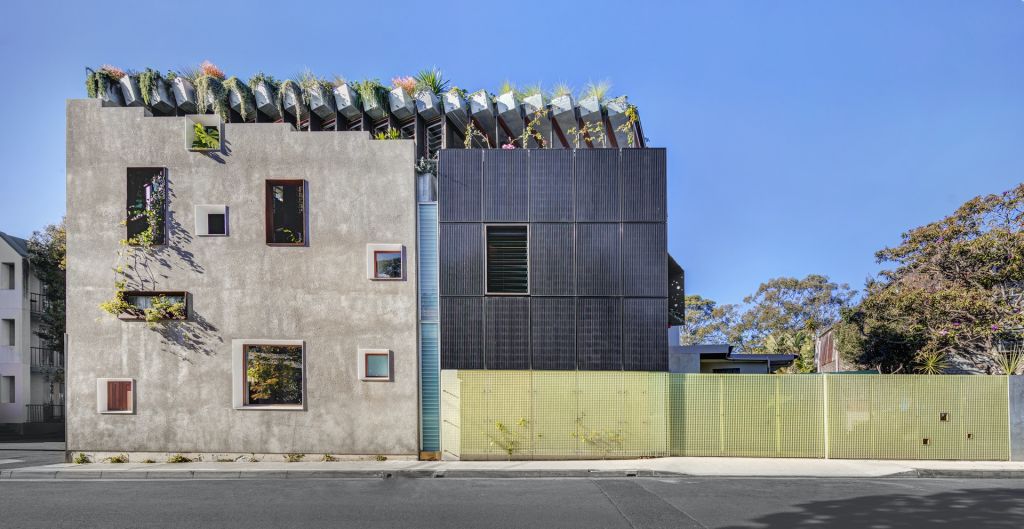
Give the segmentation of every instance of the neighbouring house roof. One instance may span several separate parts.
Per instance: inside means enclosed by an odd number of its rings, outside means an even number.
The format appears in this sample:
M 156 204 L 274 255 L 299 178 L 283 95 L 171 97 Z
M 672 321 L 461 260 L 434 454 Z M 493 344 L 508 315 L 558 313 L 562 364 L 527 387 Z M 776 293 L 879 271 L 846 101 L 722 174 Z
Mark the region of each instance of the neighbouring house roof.
M 0 232 L 0 237 L 20 255 L 25 258 L 28 258 L 28 241 L 24 239 L 7 234 L 3 232 Z
M 682 352 L 690 354 L 698 354 L 701 360 L 723 360 L 732 362 L 751 363 L 761 363 L 770 362 L 773 366 L 777 365 L 782 366 L 791 364 L 795 359 L 797 355 L 793 354 L 739 354 L 733 353 L 733 346 L 728 344 L 703 344 L 699 345 L 680 346 Z

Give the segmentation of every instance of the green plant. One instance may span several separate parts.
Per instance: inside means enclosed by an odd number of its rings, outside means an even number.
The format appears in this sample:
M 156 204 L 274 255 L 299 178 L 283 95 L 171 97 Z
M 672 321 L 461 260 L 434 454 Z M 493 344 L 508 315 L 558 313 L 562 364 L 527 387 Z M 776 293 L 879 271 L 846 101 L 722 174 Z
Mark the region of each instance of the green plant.
M 934 375 L 943 374 L 950 366 L 946 354 L 938 351 L 923 351 L 917 355 L 915 371 L 921 374 L 930 375 Z
M 282 82 L 276 94 L 276 104 L 282 116 L 286 116 L 284 101 L 286 93 L 290 91 L 297 95 L 301 101 L 306 101 L 306 97 L 300 84 L 290 79 Z M 296 117 L 300 123 L 308 118 L 308 110 L 305 105 L 298 104 L 297 109 L 298 114 Z
M 217 458 L 215 461 L 219 463 L 231 463 L 235 462 L 235 459 L 229 458 Z
M 419 158 L 415 166 L 415 171 L 419 174 L 430 174 L 437 175 L 437 167 L 438 159 L 436 153 L 435 156 L 431 158 L 423 157 Z
M 595 143 L 600 142 L 602 146 L 607 147 L 607 137 L 604 132 L 604 127 L 602 123 L 585 121 L 582 127 L 572 127 L 565 132 L 572 136 L 575 148 L 580 148 L 581 140 L 588 143 Z
M 414 76 L 416 83 L 417 91 L 423 90 L 427 90 L 439 97 L 447 88 L 449 81 L 443 78 L 441 70 L 436 67 L 426 70 L 422 70 Z
M 95 98 L 106 91 L 111 83 L 116 84 L 119 80 L 127 74 L 121 69 L 110 65 L 104 65 L 95 70 L 88 68 L 85 83 L 87 95 L 91 98 Z
M 184 300 L 180 301 L 173 301 L 163 295 L 155 296 L 150 299 L 150 307 L 143 309 L 144 320 L 151 326 L 152 326 L 164 320 L 183 320 L 187 317 Z
M 387 91 L 377 79 L 368 79 L 356 83 L 352 86 L 358 94 L 365 108 L 368 104 L 377 106 L 385 110 L 388 104 L 387 97 Z
M 502 449 L 510 459 L 517 452 L 522 449 L 522 435 L 529 435 L 527 428 L 530 422 L 524 417 L 520 417 L 516 422 L 515 427 L 511 428 L 500 421 L 496 421 L 494 425 L 496 433 L 488 433 L 487 437 L 490 441 L 490 446 L 496 446 Z
M 543 94 L 543 90 L 541 84 L 535 83 L 527 86 L 521 90 L 521 96 L 524 98 L 539 94 Z
M 194 138 L 191 147 L 194 149 L 210 149 L 215 150 L 220 148 L 219 127 L 207 127 L 197 121 L 194 125 Z
M 304 458 L 306 454 L 300 453 L 289 453 L 284 456 L 285 461 L 292 463 L 297 462 L 301 462 Z
M 521 92 L 517 89 L 516 85 L 509 80 L 505 80 L 500 86 L 498 92 L 499 96 L 510 92 L 514 94 L 515 97 L 521 97 Z
M 105 459 L 105 461 L 110 463 L 119 464 L 129 463 L 129 456 L 126 454 L 119 454 L 117 455 L 111 456 Z
M 76 464 L 85 464 L 92 463 L 90 459 L 86 454 L 82 453 L 78 453 L 78 455 L 74 458 L 73 462 Z
M 229 121 L 229 111 L 230 107 L 228 99 L 228 92 L 225 87 L 223 79 L 209 74 L 204 73 L 196 78 L 193 82 L 196 92 L 196 102 L 197 112 L 201 114 L 206 113 L 208 109 L 212 109 L 224 121 Z
M 401 135 L 400 130 L 390 127 L 385 131 L 378 132 L 374 135 L 374 139 L 381 140 L 390 140 L 401 139 Z
M 574 432 L 569 435 L 573 438 L 581 441 L 586 445 L 601 451 L 603 456 L 606 456 L 613 451 L 622 450 L 625 440 L 625 436 L 621 430 L 606 430 L 600 431 L 587 428 L 582 417 L 578 417 L 576 421 L 576 428 Z
M 311 95 L 314 91 L 319 95 L 321 99 L 327 101 L 331 100 L 332 96 L 333 86 L 331 82 L 317 76 L 307 69 L 300 76 L 299 84 L 303 91 L 303 99 L 306 104 L 309 104 L 311 100 Z
M 267 75 L 260 71 L 250 78 L 247 83 L 251 90 L 255 91 L 261 83 L 266 85 L 270 90 L 270 96 L 275 99 L 276 93 L 281 83 L 275 78 L 273 76 Z
M 387 456 L 379 454 L 375 456 L 375 460 L 378 461 L 387 461 Z
M 233 76 L 222 83 L 228 92 L 232 92 L 236 93 L 239 99 L 239 113 L 244 121 L 253 121 L 256 117 L 255 98 L 251 89 L 247 84 L 242 83 L 237 77 Z
M 472 119 L 468 121 L 464 136 L 464 148 L 468 149 L 472 147 L 472 142 L 474 138 L 481 142 L 486 146 L 490 146 L 490 141 L 486 134 L 477 129 Z
M 624 132 L 627 136 L 627 143 L 628 147 L 634 147 L 635 139 L 635 124 L 639 121 L 637 106 L 630 104 L 628 104 L 624 113 L 628 120 L 615 129 L 617 132 Z
M 181 454 L 176 454 L 171 456 L 167 459 L 167 463 L 175 463 L 173 464 L 182 463 L 188 463 L 193 462 L 193 460 Z
M 147 464 L 151 464 L 156 463 L 156 461 L 152 459 L 148 458 L 142 461 L 142 463 Z
M 581 95 L 581 99 L 585 99 L 593 97 L 597 99 L 599 103 L 605 103 L 609 90 L 610 92 L 611 84 L 607 81 L 602 81 L 598 82 L 589 82 L 585 87 Z
M 454 85 L 448 92 L 457 94 L 460 98 L 464 100 L 468 98 L 468 91 L 464 89 L 460 88 Z
M 151 104 L 151 96 L 161 76 L 160 72 L 150 69 L 152 68 L 146 68 L 145 70 L 137 75 L 138 84 L 141 92 L 141 96 L 147 106 Z
M 1024 342 L 1018 342 L 1013 348 L 1008 351 L 1001 351 L 997 348 L 993 348 L 992 352 L 996 365 L 1001 372 L 1006 375 L 1015 375 L 1019 373 L 1024 366 Z
M 552 98 L 568 95 L 572 95 L 573 90 L 568 84 L 564 83 L 559 83 L 552 89 L 551 94 Z
M 267 345 L 250 348 L 247 371 L 249 397 L 250 403 L 265 400 L 276 402 L 297 402 L 301 400 L 302 387 L 301 364 L 301 349 L 277 346 Z
M 321 462 L 336 462 L 339 460 L 338 459 L 330 454 L 324 454 L 321 459 Z
M 529 122 L 528 122 L 519 138 L 520 145 L 524 148 L 528 147 L 528 140 L 532 139 L 536 141 L 539 146 L 543 148 L 545 144 L 545 140 L 542 134 L 535 129 L 548 114 L 548 110 L 544 108 L 537 110 Z

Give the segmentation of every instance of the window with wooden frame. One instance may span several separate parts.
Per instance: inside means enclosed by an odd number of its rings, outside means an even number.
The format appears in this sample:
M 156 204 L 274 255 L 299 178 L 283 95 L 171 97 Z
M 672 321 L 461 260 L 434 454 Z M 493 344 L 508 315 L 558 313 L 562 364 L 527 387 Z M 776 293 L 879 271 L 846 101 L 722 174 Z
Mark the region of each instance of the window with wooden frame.
M 134 413 L 134 379 L 128 378 L 102 378 L 97 380 L 97 410 L 100 413 L 111 414 L 130 414 Z
M 507 294 L 516 295 L 529 293 L 529 260 L 528 227 L 524 225 L 487 225 L 486 230 L 486 294 Z
M 183 291 L 126 291 L 122 294 L 129 308 L 119 316 L 121 320 L 132 321 L 149 321 L 188 320 L 188 293 Z
M 233 359 L 234 393 L 233 400 L 235 409 L 286 409 L 299 410 L 304 409 L 305 380 L 304 375 L 304 342 L 292 340 L 232 340 Z
M 304 246 L 307 240 L 306 233 L 307 223 L 306 184 L 304 180 L 267 180 L 266 185 L 266 241 L 267 245 L 284 246 Z
M 391 350 L 375 349 L 361 349 L 359 352 L 359 360 L 360 364 L 359 369 L 360 379 L 366 381 L 393 381 L 393 356 Z
M 166 172 L 164 168 L 127 168 L 126 239 L 130 245 L 144 246 L 165 244 L 166 192 Z
M 373 280 L 405 280 L 405 252 L 402 244 L 391 244 L 373 243 L 367 245 L 367 278 Z

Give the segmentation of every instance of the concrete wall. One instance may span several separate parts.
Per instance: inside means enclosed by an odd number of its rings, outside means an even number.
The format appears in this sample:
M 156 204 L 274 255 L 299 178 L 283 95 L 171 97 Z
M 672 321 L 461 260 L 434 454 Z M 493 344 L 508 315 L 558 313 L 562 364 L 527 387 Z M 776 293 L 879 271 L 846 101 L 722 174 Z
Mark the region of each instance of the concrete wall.
M 0 376 L 15 376 L 15 403 L 0 403 L 0 423 L 22 423 L 26 416 L 26 406 L 30 401 L 30 345 L 32 338 L 28 280 L 29 274 L 26 260 L 5 241 L 0 238 L 0 263 L 14 263 L 15 271 L 15 283 L 13 289 L 0 289 L 0 320 L 11 319 L 15 321 L 15 346 L 9 346 L 6 341 L 0 343 Z
M 68 451 L 413 454 L 418 450 L 414 153 L 412 141 L 371 141 L 365 132 L 295 132 L 286 124 L 224 124 L 224 152 L 209 156 L 185 149 L 186 118 L 146 117 L 142 108 L 101 108 L 99 100 L 72 100 L 67 104 L 68 348 Z M 127 167 L 166 167 L 169 184 L 168 246 L 156 249 L 141 273 L 155 290 L 187 290 L 191 295 L 190 321 L 153 326 L 138 322 L 125 322 L 99 311 L 98 305 L 113 294 L 113 271 L 124 230 Z M 305 410 L 235 410 L 232 405 L 232 339 L 305 340 Z M 308 192 L 308 246 L 272 247 L 265 245 L 264 184 L 267 179 L 306 179 Z M 405 281 L 371 281 L 366 278 L 366 244 L 399 243 L 406 247 Z M 128 377 L 135 379 L 135 414 L 113 415 L 97 413 L 97 378 Z M 360 382 L 357 352 L 361 347 L 393 350 L 394 382 Z M 227 204 L 229 237 L 197 237 L 194 233 L 194 205 Z
M 1016 461 L 1024 461 L 1024 376 L 1011 376 L 1009 379 L 1009 398 L 1010 430 L 1011 444 L 1010 448 L 1011 460 Z

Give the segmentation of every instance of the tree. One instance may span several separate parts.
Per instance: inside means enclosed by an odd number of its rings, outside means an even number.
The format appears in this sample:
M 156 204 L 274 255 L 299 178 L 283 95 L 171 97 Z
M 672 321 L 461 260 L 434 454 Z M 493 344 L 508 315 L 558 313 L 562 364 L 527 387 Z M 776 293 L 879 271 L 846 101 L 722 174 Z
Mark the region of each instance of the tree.
M 698 295 L 686 295 L 685 300 L 685 320 L 681 334 L 682 345 L 730 343 L 730 331 L 739 319 L 739 315 L 737 307 L 731 304 L 719 305 L 714 301 Z
M 789 368 L 789 372 L 796 373 L 810 373 L 815 371 L 814 359 L 816 334 L 808 330 L 800 330 L 798 331 L 782 331 L 769 335 L 765 342 L 765 352 L 772 354 L 792 354 L 797 356 Z
M 28 241 L 29 261 L 34 272 L 44 286 L 45 297 L 39 330 L 36 334 L 52 349 L 63 351 L 65 330 L 65 307 L 66 233 L 65 220 L 61 219 L 60 223 L 47 225 L 43 230 L 34 232 Z
M 953 371 L 994 372 L 999 370 L 999 356 L 1007 346 L 1019 341 L 1024 325 L 1024 183 L 999 195 L 978 196 L 964 203 L 951 216 L 904 233 L 900 245 L 876 252 L 877 261 L 893 265 L 868 283 L 865 296 L 857 310 L 847 315 L 845 320 L 858 326 L 865 341 L 860 360 L 870 365 L 877 365 L 890 372 L 941 371 L 948 365 Z
M 827 276 L 813 274 L 801 279 L 789 277 L 775 278 L 761 284 L 754 294 L 745 298 L 744 303 L 748 305 L 740 320 L 729 332 L 730 342 L 739 345 L 745 352 L 760 352 L 766 349 L 768 338 L 773 335 L 792 334 L 806 330 L 812 338 L 817 332 L 839 318 L 841 310 L 850 304 L 856 294 L 848 285 L 831 282 Z

